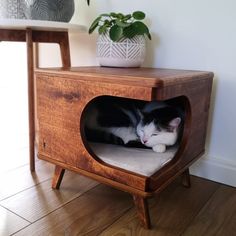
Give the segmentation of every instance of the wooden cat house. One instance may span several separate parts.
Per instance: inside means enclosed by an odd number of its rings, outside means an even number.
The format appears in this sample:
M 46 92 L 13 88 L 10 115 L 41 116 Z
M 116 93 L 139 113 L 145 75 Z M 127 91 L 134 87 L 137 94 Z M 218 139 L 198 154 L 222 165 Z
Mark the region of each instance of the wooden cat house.
M 131 69 L 117 68 L 87 67 L 65 69 L 36 69 L 36 76 L 37 112 L 39 130 L 38 157 L 55 164 L 55 171 L 52 184 L 52 188 L 59 188 L 65 170 L 70 170 L 121 190 L 132 194 L 141 224 L 146 228 L 150 228 L 150 222 L 147 203 L 147 198 L 157 194 L 176 178 L 182 174 L 184 186 L 190 186 L 189 173 L 188 167 L 199 158 L 204 152 L 213 74 L 209 72 L 162 69 L 144 68 L 135 68 Z M 148 149 L 128 148 L 116 145 L 93 143 L 89 143 L 86 139 L 84 129 L 84 119 L 88 105 L 103 96 L 139 100 L 148 102 L 154 100 L 163 101 L 167 100 L 183 108 L 185 112 L 185 120 L 183 133 L 178 147 L 171 147 L 164 153 L 156 153 Z

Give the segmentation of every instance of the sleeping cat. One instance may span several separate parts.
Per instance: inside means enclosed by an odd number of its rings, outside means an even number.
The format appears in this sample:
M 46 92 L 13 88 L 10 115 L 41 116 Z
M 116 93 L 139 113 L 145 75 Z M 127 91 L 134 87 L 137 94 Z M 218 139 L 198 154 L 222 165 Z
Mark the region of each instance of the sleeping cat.
M 165 152 L 166 146 L 170 146 L 174 145 L 177 141 L 182 127 L 183 116 L 179 110 L 173 107 L 167 105 L 159 107 L 161 105 L 156 102 L 152 102 L 147 104 L 144 108 L 140 114 L 141 118 L 136 128 L 137 134 L 140 140 L 145 146 L 150 147 L 156 152 L 161 152 L 159 153 Z M 152 105 L 152 109 L 147 109 Z
M 88 107 L 87 114 L 89 114 L 85 120 L 85 133 L 87 140 L 95 142 L 102 142 L 114 144 L 119 144 L 127 146 L 151 148 L 156 152 L 165 152 L 166 146 L 170 146 L 175 144 L 179 136 L 183 121 L 181 112 L 173 107 L 161 102 L 154 102 L 146 103 L 139 101 L 134 102 L 125 100 L 105 97 L 105 98 L 95 101 Z

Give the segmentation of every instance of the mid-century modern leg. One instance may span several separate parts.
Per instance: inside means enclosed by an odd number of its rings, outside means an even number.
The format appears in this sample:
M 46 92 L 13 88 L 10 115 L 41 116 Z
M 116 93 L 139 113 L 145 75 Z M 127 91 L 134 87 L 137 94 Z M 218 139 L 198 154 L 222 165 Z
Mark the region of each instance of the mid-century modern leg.
M 142 197 L 137 195 L 133 195 L 134 202 L 136 207 L 138 216 L 141 224 L 144 228 L 149 229 L 150 227 L 150 219 L 148 206 L 147 201 L 148 200 Z
M 182 185 L 187 188 L 190 188 L 191 186 L 190 176 L 189 172 L 189 168 L 185 170 L 182 174 Z
M 69 68 L 71 65 L 70 50 L 68 34 L 69 33 L 65 32 L 64 31 L 62 39 L 59 43 L 60 49 L 61 54 L 62 64 L 64 68 Z
M 62 167 L 56 165 L 55 168 L 54 174 L 52 182 L 52 188 L 55 189 L 59 189 L 60 187 L 61 182 L 63 178 L 65 171 L 65 169 L 61 168 Z
M 28 75 L 28 103 L 29 123 L 29 145 L 30 165 L 30 170 L 33 171 L 35 170 L 35 116 L 34 111 L 35 113 L 34 102 L 34 79 L 33 68 L 34 64 L 33 47 L 32 30 L 27 28 L 26 33 L 27 55 Z

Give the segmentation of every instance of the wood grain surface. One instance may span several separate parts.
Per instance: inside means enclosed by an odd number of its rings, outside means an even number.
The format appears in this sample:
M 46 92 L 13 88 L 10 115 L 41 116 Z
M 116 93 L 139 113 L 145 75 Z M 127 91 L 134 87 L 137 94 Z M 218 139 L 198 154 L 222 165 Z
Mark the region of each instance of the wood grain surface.
M 131 235 L 136 236 L 151 235 L 155 236 L 164 235 L 169 235 L 173 236 L 177 235 L 181 235 L 185 228 L 189 225 L 196 215 L 208 200 L 210 199 L 217 189 L 219 185 L 215 183 L 208 181 L 204 181 L 204 186 L 201 180 L 194 177 L 192 181 L 193 183 L 192 188 L 188 189 L 181 186 L 178 181 L 173 183 L 166 188 L 160 195 L 150 201 L 150 214 L 151 218 L 152 226 L 151 230 L 147 230 L 140 226 L 137 220 L 137 216 L 133 208 L 112 225 L 100 235 L 106 236 L 115 235 Z
M 36 169 L 37 171 L 33 173 L 27 171 L 28 165 L 21 166 L 5 173 L 0 174 L 0 200 L 1 200 L 5 199 L 22 191 L 28 188 L 30 188 L 40 183 L 41 182 L 46 181 L 51 179 L 53 171 L 53 166 L 50 164 L 43 161 L 37 161 L 37 165 Z M 19 156 L 15 156 L 16 159 Z M 24 154 L 27 155 L 27 153 Z
M 176 178 L 185 172 L 184 185 L 191 186 L 188 177 L 188 167 L 204 153 L 213 73 L 209 72 L 147 68 L 134 68 L 130 69 L 93 67 L 81 68 L 53 69 L 37 69 L 36 74 L 37 102 L 37 110 L 39 125 L 39 157 L 56 165 L 52 188 L 59 188 L 63 175 L 64 169 L 71 170 L 130 193 L 134 196 L 134 200 L 141 224 L 149 229 L 149 214 L 145 198 L 161 191 Z M 184 128 L 178 151 L 173 159 L 150 177 L 143 176 L 108 164 L 100 160 L 93 151 L 85 137 L 84 122 L 87 109 L 92 102 L 103 96 L 139 100 L 148 102 L 153 100 L 168 101 L 183 108 L 185 115 Z
M 52 168 L 48 168 L 42 165 L 43 161 L 37 161 L 36 169 L 41 165 L 41 175 L 35 176 L 33 182 L 30 177 L 29 165 L 17 167 L 7 172 L 6 178 L 14 178 L 14 182 L 10 183 L 12 190 L 15 186 L 16 191 L 8 192 L 6 188 L 3 188 L 3 195 L 9 195 L 2 201 L 0 201 L 0 236 L 18 235 L 31 236 L 31 235 L 42 236 L 72 236 L 85 235 L 94 236 L 101 235 L 152 236 L 163 236 L 169 235 L 174 236 L 191 235 L 217 235 L 222 236 L 235 234 L 235 218 L 236 206 L 235 201 L 236 189 L 234 188 L 191 176 L 192 188 L 184 188 L 181 184 L 181 178 L 178 178 L 173 182 L 162 192 L 152 199 L 148 199 L 153 228 L 151 230 L 147 230 L 140 226 L 137 219 L 136 209 L 132 203 L 132 199 L 131 195 L 102 185 L 93 186 L 85 192 L 80 188 L 86 188 L 87 183 L 92 183 L 89 179 L 83 178 L 74 172 L 66 173 L 60 191 L 50 189 L 51 184 L 48 172 L 52 172 Z M 1 203 L 8 203 L 8 206 L 12 211 L 2 207 Z M 29 217 L 31 222 L 27 221 L 24 216 Z M 18 183 L 22 187 L 17 189 Z M 23 181 L 28 182 L 23 186 Z M 35 209 L 29 206 L 34 205 Z M 47 165 L 51 164 L 43 163 Z
M 35 186 L 16 195 L 3 200 L 0 204 L 7 209 L 21 216 L 29 222 L 33 222 L 43 217 L 49 213 L 59 208 L 63 205 L 71 201 L 81 195 L 85 192 L 89 190 L 98 184 L 97 182 L 93 181 L 79 175 L 75 175 L 69 172 L 65 176 L 66 181 L 62 186 L 62 191 L 53 190 L 51 187 L 51 180 L 46 181 Z M 21 202 L 21 208 L 19 208 L 18 202 Z
M 236 208 L 235 210 L 236 202 L 236 193 L 235 188 L 223 186 L 221 186 L 215 193 L 213 197 L 209 200 L 205 206 L 199 213 L 191 224 L 186 230 L 183 235 L 186 236 L 208 235 L 211 236 L 216 235 L 220 236 L 227 235 L 231 235 L 235 234 L 236 230 Z
M 36 69 L 36 74 L 55 76 L 65 77 L 68 79 L 83 80 L 95 82 L 101 82 L 111 84 L 131 85 L 135 86 L 150 87 L 157 87 L 165 85 L 172 85 L 187 83 L 192 80 L 197 81 L 203 80 L 208 77 L 214 77 L 212 72 L 197 71 L 187 70 L 165 69 L 159 68 L 119 68 L 97 67 L 72 67 L 65 70 L 64 68 L 48 68 L 50 69 L 40 68 Z
M 1 221 L 0 226 L 0 234 L 1 236 L 10 235 L 15 232 L 25 227 L 31 223 L 27 221 L 13 213 L 0 206 L 0 217 Z
M 92 235 L 96 235 L 107 227 L 115 221 L 131 207 L 131 197 L 128 195 L 119 191 L 103 186 L 98 186 L 80 197 L 71 202 L 67 204 L 62 208 L 55 211 L 51 214 L 36 222 L 29 227 L 24 230 L 20 231 L 17 235 L 30 235 L 30 233 L 34 232 L 34 235 L 85 235 L 90 233 Z

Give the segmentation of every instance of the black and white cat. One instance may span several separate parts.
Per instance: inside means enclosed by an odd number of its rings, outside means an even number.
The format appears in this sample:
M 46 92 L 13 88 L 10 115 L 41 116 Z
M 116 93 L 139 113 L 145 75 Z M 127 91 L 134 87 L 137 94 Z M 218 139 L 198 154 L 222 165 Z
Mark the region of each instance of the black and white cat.
M 87 140 L 95 142 L 102 142 L 114 144 L 119 144 L 127 146 L 142 147 L 147 147 L 151 148 L 156 152 L 165 152 L 167 146 L 173 145 L 177 142 L 183 122 L 183 116 L 179 110 L 162 102 L 154 102 L 146 103 L 139 101 L 121 100 L 123 99 L 107 98 L 105 97 L 94 102 L 87 108 L 87 116 L 85 120 L 85 133 Z
M 171 146 L 176 143 L 181 132 L 183 119 L 183 114 L 180 110 L 175 107 L 170 106 L 166 104 L 157 102 L 148 103 L 140 113 L 141 118 L 136 128 L 137 134 L 140 140 L 145 146 L 150 147 L 156 152 L 165 152 L 167 146 Z

